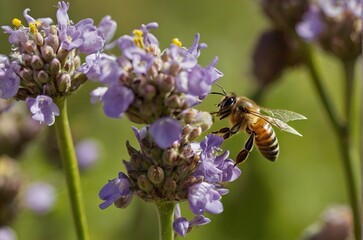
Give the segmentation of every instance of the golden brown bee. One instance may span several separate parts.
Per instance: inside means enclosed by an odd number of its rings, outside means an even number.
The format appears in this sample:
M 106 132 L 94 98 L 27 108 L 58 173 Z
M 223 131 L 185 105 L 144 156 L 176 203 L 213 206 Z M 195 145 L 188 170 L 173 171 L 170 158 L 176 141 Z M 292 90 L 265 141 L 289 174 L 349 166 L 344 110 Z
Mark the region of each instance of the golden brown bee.
M 231 128 L 226 127 L 212 133 L 222 135 L 224 139 L 226 139 L 240 131 L 245 131 L 250 135 L 244 147 L 237 156 L 236 161 L 236 165 L 246 160 L 255 143 L 263 156 L 270 161 L 274 161 L 278 158 L 279 152 L 279 144 L 275 132 L 272 127 L 272 125 L 284 131 L 300 136 L 303 136 L 293 128 L 286 124 L 287 121 L 306 119 L 306 117 L 300 114 L 291 111 L 278 109 L 271 109 L 260 107 L 252 100 L 246 97 L 238 97 L 233 93 L 227 95 L 223 89 L 224 94 L 214 92 L 212 93 L 223 95 L 224 97 L 221 102 L 217 105 L 219 108 L 218 112 L 213 113 L 221 119 L 228 117 L 231 123 Z

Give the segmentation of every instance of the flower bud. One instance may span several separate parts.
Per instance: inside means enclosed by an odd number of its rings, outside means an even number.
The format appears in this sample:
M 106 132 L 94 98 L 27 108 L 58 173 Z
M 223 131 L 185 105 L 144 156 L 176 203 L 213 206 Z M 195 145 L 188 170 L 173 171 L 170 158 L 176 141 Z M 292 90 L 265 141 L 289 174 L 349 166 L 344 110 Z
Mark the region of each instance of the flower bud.
M 158 76 L 157 79 L 159 89 L 160 89 L 166 92 L 170 92 L 174 88 L 175 82 L 174 77 L 170 76 L 165 77 L 164 75 L 160 74 L 158 74 L 163 76 Z
M 88 80 L 86 75 L 82 73 L 77 73 L 72 80 L 71 85 L 71 91 L 75 91 L 77 89 L 84 83 Z
M 42 34 L 39 32 L 38 31 L 35 35 L 34 39 L 36 44 L 39 46 L 43 46 L 44 42 L 44 40 Z
M 197 110 L 193 108 L 189 108 L 182 112 L 182 118 L 186 124 L 191 124 L 192 122 L 196 117 L 198 113 L 198 110 Z
M 56 83 L 58 91 L 62 93 L 66 92 L 70 89 L 71 85 L 71 78 L 69 74 L 62 74 L 61 76 L 57 78 Z
M 131 194 L 130 193 L 129 195 L 122 197 L 118 199 L 114 202 L 115 207 L 120 208 L 125 208 L 131 203 L 133 195 Z
M 20 72 L 19 74 L 21 78 L 27 82 L 33 81 L 33 74 L 32 70 L 31 70 L 27 68 L 23 68 Z
M 54 59 L 55 55 L 53 48 L 49 46 L 45 45 L 42 48 L 41 46 L 41 51 L 42 57 L 46 62 L 50 62 L 51 61 Z
M 41 70 L 39 69 L 43 68 L 44 64 L 43 60 L 37 55 L 33 55 L 31 61 L 31 67 L 35 70 Z
M 166 100 L 166 105 L 168 108 L 175 109 L 179 109 L 181 107 L 182 103 L 182 102 L 179 96 L 174 94 L 172 95 L 170 95 Z
M 45 94 L 49 96 L 55 96 L 57 93 L 57 91 L 53 83 L 52 82 L 48 82 L 45 86 Z
M 81 58 L 77 55 L 76 55 L 73 60 L 74 61 L 74 65 L 75 69 L 79 68 L 81 65 Z
M 74 64 L 73 60 L 67 60 L 64 65 L 63 68 L 65 71 L 69 72 L 73 72 L 74 70 Z
M 49 46 L 55 51 L 53 52 L 57 52 L 60 45 L 59 38 L 55 33 L 55 35 L 51 34 L 50 36 L 49 34 L 45 41 L 47 43 L 45 44 Z
M 151 183 L 146 175 L 139 175 L 137 179 L 137 183 L 139 188 L 144 191 L 146 192 L 150 192 L 153 188 L 153 187 L 152 183 Z
M 35 51 L 36 47 L 34 43 L 32 42 L 27 41 L 24 45 L 24 51 L 29 54 L 33 54 Z
M 201 127 L 197 127 L 193 129 L 189 135 L 189 140 L 191 141 L 200 136 L 202 132 L 202 131 Z
M 21 88 L 23 87 L 19 88 L 17 94 L 13 97 L 17 100 L 25 101 L 26 98 L 29 97 L 29 93 L 30 94 L 28 90 L 25 88 Z
M 22 56 L 22 60 L 24 63 L 24 65 L 30 68 L 31 67 L 32 55 L 27 54 L 23 54 Z
M 153 184 L 160 184 L 164 179 L 164 173 L 163 169 L 157 166 L 150 166 L 148 170 L 148 177 Z
M 156 96 L 157 92 L 156 88 L 154 86 L 150 84 L 146 84 L 145 86 L 144 84 L 142 91 L 144 92 L 140 95 L 142 96 L 146 99 L 144 100 L 151 100 Z
M 177 186 L 177 185 L 176 181 L 171 178 L 167 178 L 164 185 L 163 186 L 164 190 L 174 192 L 176 190 Z
M 175 165 L 175 161 L 177 157 L 177 153 L 175 149 L 171 148 L 166 149 L 163 153 L 162 160 L 164 164 L 171 166 Z
M 58 27 L 55 25 L 51 25 L 49 29 L 50 30 L 50 34 L 53 35 L 57 35 L 58 33 Z
M 40 72 L 35 71 L 34 74 L 34 80 L 40 85 L 44 83 L 47 83 L 49 80 L 49 76 L 46 71 L 42 70 L 38 71 Z
M 59 73 L 61 68 L 61 64 L 59 60 L 56 58 L 54 58 L 50 63 L 49 68 L 50 72 L 54 78 L 55 77 L 58 76 Z

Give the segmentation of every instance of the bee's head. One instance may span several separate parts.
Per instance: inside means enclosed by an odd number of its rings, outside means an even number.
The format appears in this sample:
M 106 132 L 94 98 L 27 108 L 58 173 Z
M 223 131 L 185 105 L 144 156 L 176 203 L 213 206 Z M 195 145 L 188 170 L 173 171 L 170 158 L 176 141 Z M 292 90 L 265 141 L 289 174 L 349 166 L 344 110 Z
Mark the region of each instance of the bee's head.
M 219 84 L 218 86 L 222 89 L 223 93 L 217 92 L 211 92 L 211 94 L 215 94 L 224 96 L 222 100 L 216 105 L 220 108 L 219 109 L 218 111 L 213 113 L 214 114 L 222 119 L 228 116 L 232 113 L 232 110 L 237 100 L 236 96 L 234 93 L 228 94 L 225 91 Z

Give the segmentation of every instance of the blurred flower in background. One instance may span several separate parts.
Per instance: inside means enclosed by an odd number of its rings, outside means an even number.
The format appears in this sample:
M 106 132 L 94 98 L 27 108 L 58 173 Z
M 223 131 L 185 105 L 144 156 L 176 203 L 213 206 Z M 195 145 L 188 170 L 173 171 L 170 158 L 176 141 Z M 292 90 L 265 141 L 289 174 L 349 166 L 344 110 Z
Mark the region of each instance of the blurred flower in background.
M 25 194 L 25 201 L 27 208 L 34 212 L 34 213 L 42 215 L 49 213 L 52 209 L 54 205 L 56 198 L 55 190 L 53 186 L 48 183 L 40 181 L 36 182 L 34 182 L 27 186 Z
M 333 206 L 326 209 L 324 211 L 321 215 L 319 221 L 307 228 L 303 235 L 303 240 L 343 240 L 352 239 L 353 235 L 353 219 L 351 210 L 349 206 L 341 205 L 336 205 L 338 206 Z
M 98 141 L 94 139 L 83 139 L 77 143 L 75 147 L 78 163 L 80 170 L 85 170 L 92 167 L 97 161 L 100 157 L 100 150 L 101 152 L 99 140 Z
M 16 234 L 14 230 L 11 228 L 7 226 L 0 226 L 0 240 L 16 240 L 18 239 Z

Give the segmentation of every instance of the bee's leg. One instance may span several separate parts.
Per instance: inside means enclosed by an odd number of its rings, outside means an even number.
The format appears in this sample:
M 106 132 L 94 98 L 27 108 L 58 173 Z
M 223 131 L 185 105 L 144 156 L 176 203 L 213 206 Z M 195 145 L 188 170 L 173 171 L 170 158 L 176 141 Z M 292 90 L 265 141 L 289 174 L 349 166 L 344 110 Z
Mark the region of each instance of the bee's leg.
M 242 124 L 242 122 L 239 122 L 233 126 L 231 127 L 233 128 L 230 128 L 226 127 L 214 132 L 211 133 L 215 134 L 222 134 L 223 138 L 226 139 L 233 135 L 234 134 L 238 133 L 239 130 Z
M 238 155 L 237 154 L 236 162 L 234 166 L 234 167 L 238 164 L 244 162 L 247 158 L 254 145 L 254 141 L 255 133 L 253 132 L 252 131 L 246 143 L 245 144 L 244 149 L 240 151 Z

